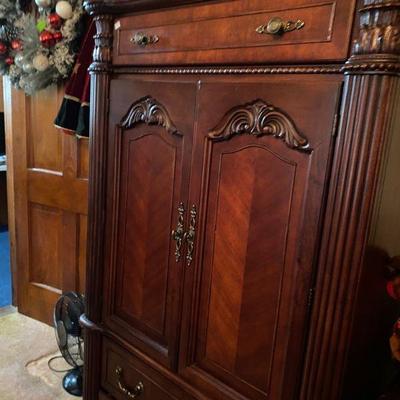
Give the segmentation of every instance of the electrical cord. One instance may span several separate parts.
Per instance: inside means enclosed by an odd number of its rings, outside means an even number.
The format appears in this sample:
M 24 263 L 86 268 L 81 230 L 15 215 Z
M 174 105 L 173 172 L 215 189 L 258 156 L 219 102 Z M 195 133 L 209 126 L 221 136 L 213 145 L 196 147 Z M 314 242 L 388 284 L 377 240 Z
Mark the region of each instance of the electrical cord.
M 48 366 L 51 371 L 58 373 L 63 373 L 68 372 L 72 370 L 74 369 L 72 368 L 71 368 L 64 370 L 58 370 L 55 368 L 51 366 L 51 363 L 56 360 L 59 359 L 64 359 L 64 357 L 60 355 L 61 356 L 55 356 L 49 359 L 48 362 Z

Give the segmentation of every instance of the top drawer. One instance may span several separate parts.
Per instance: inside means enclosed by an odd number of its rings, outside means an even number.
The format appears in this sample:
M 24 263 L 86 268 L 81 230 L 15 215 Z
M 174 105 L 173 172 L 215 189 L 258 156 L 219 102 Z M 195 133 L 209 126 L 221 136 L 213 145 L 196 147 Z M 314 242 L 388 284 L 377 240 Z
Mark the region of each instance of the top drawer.
M 340 61 L 346 59 L 348 53 L 355 0 L 322 1 L 311 0 L 235 0 L 195 6 L 188 6 L 161 11 L 144 13 L 120 18 L 115 23 L 114 64 L 119 65 L 129 64 L 140 65 L 223 63 L 294 62 Z

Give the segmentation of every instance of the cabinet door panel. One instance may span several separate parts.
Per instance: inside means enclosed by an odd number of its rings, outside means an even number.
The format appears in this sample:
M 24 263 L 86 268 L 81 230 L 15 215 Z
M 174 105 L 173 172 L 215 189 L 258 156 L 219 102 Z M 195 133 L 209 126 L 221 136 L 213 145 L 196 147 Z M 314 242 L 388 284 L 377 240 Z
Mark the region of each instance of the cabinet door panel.
M 119 220 L 118 243 L 118 252 L 121 270 L 117 272 L 119 292 L 117 294 L 116 310 L 120 313 L 133 320 L 144 329 L 154 334 L 160 340 L 164 340 L 165 309 L 167 296 L 168 269 L 166 267 L 170 250 L 170 233 L 173 222 L 173 207 L 179 200 L 179 196 L 174 195 L 174 183 L 180 179 L 179 174 L 175 167 L 177 158 L 181 156 L 179 143 L 179 139 L 169 142 L 163 139 L 161 135 L 153 134 L 144 134 L 139 127 L 134 133 L 130 132 L 125 134 L 122 143 L 121 193 Z
M 294 399 L 296 386 L 301 372 L 301 360 L 304 349 L 309 292 L 312 285 L 312 267 L 318 245 L 317 240 L 318 226 L 330 151 L 340 82 L 318 78 L 315 82 L 301 83 L 288 79 L 277 80 L 263 83 L 204 83 L 200 91 L 198 128 L 195 135 L 193 169 L 190 194 L 190 204 L 198 205 L 198 224 L 193 267 L 186 278 L 187 298 L 185 321 L 191 321 L 192 329 L 184 334 L 183 339 L 188 352 L 182 357 L 182 374 L 199 386 L 212 398 L 230 394 L 234 398 L 239 398 L 231 389 L 251 399 Z M 318 108 L 318 120 L 312 121 Z
M 205 346 L 199 349 L 200 357 L 234 374 L 258 388 L 266 391 L 269 377 L 276 333 L 276 323 L 287 242 L 287 235 L 296 169 L 295 165 L 281 159 L 264 147 L 245 146 L 229 151 L 226 145 L 223 152 L 216 150 L 211 172 L 210 191 L 215 194 L 210 199 L 208 206 L 210 213 L 206 228 L 207 235 L 205 245 L 205 265 L 212 267 L 208 280 L 209 294 L 203 296 L 203 307 L 209 311 L 202 334 Z
M 113 197 L 109 199 L 108 211 L 109 231 L 107 263 L 111 267 L 106 276 L 108 298 L 105 302 L 105 323 L 110 329 L 165 365 L 174 366 L 179 328 L 179 317 L 182 256 L 177 262 L 175 254 L 176 243 L 171 236 L 171 231 L 175 229 L 179 218 L 178 207 L 182 203 L 186 207 L 188 193 L 188 176 L 191 148 L 193 119 L 196 90 L 195 84 L 173 84 L 178 94 L 174 98 L 171 84 L 156 82 L 142 83 L 120 79 L 112 82 L 111 91 L 109 166 Z

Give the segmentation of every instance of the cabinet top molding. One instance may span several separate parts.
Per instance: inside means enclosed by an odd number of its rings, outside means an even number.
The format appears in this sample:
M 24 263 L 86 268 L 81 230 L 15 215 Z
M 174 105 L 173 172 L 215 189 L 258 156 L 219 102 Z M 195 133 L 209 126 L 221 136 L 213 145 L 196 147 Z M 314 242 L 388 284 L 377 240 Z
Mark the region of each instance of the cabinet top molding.
M 145 10 L 158 9 L 176 6 L 179 5 L 186 5 L 199 3 L 203 2 L 204 3 L 212 0 L 85 0 L 84 3 L 85 8 L 90 15 L 106 14 L 116 14 L 140 11 Z
M 359 32 L 354 43 L 352 54 L 354 56 L 375 54 L 395 55 L 400 56 L 400 0 L 365 0 L 358 10 L 359 18 Z M 147 10 L 167 8 L 202 3 L 208 3 L 212 0 L 84 0 L 84 7 L 91 15 L 132 13 Z
M 383 74 L 400 75 L 400 0 L 364 0 L 358 9 L 358 26 L 350 57 L 340 71 L 348 74 Z M 94 54 L 94 64 L 91 71 L 102 73 L 108 70 L 107 66 L 111 64 L 111 54 L 113 33 L 111 21 L 114 15 L 139 12 L 140 11 L 204 3 L 208 3 L 213 0 L 85 0 L 84 5 L 89 14 L 95 16 L 97 23 L 96 47 Z M 107 15 L 109 22 L 103 20 Z

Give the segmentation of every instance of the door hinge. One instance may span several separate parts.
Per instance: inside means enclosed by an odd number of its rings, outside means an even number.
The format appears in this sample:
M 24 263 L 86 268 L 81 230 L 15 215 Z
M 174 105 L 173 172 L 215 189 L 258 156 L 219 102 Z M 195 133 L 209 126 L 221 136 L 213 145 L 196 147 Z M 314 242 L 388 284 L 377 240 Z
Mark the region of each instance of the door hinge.
M 337 112 L 334 118 L 333 126 L 332 135 L 334 138 L 337 137 L 338 133 L 338 123 L 340 119 L 340 112 Z
M 342 84 L 339 90 L 339 93 L 336 108 L 336 112 L 334 117 L 332 135 L 335 139 L 338 135 L 339 127 L 339 122 L 341 121 L 342 111 L 342 106 L 344 89 L 343 84 Z
M 314 299 L 315 293 L 315 288 L 311 288 L 310 290 L 309 288 L 308 299 L 307 306 L 309 310 L 312 307 Z

